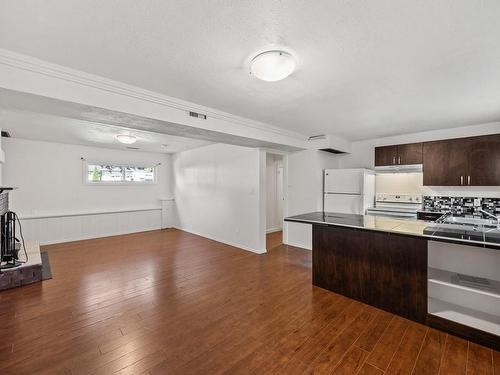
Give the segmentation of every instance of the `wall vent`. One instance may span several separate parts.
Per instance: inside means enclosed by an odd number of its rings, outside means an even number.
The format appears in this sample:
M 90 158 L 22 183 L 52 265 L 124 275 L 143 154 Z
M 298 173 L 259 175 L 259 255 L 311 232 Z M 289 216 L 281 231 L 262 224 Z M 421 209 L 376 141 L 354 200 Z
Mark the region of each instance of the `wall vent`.
M 206 120 L 207 118 L 208 117 L 204 114 L 198 113 L 191 111 L 190 110 L 189 115 L 190 117 L 194 117 L 200 119 Z
M 11 136 L 9 132 L 7 131 L 1 131 L 1 137 L 10 138 Z
M 128 146 L 125 148 L 132 150 L 138 150 L 141 148 L 138 147 Z
M 335 154 L 346 154 L 347 152 L 342 151 L 330 148 L 323 148 L 325 149 L 320 149 L 320 151 L 323 151 Z
M 308 138 L 308 141 L 320 140 L 324 140 L 326 139 L 326 135 L 313 135 Z

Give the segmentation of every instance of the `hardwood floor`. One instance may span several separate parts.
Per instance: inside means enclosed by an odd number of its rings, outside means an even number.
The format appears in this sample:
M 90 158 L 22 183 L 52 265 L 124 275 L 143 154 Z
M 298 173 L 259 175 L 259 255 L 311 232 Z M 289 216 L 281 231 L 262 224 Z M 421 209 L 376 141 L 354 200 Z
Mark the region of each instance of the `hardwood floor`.
M 54 279 L 0 293 L 0 374 L 343 374 L 391 374 L 395 373 L 442 374 L 500 374 L 500 354 L 488 349 L 324 290 L 311 286 L 311 252 L 281 245 L 264 255 L 258 255 L 177 230 L 165 230 L 48 246 Z
M 269 233 L 266 236 L 266 248 L 268 251 L 273 249 L 281 245 L 282 245 L 283 240 L 282 239 L 283 235 L 283 231 L 279 231 L 275 232 Z

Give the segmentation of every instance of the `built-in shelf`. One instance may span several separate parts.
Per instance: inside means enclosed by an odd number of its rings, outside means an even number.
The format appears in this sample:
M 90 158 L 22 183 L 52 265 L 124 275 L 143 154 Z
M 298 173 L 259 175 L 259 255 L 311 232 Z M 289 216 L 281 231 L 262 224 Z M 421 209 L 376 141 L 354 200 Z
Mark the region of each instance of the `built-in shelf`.
M 445 330 L 451 333 L 499 350 L 500 325 L 500 275 L 498 271 L 500 252 L 492 249 L 472 247 L 471 246 L 428 241 L 428 266 L 427 270 L 428 324 L 436 328 Z
M 428 297 L 444 301 L 453 304 L 496 316 L 500 316 L 500 282 L 493 280 L 485 279 L 489 286 L 485 287 L 468 284 L 466 285 L 459 283 L 457 273 L 452 272 L 445 270 L 429 267 L 428 272 Z
M 431 267 L 428 267 L 428 279 L 430 284 L 437 284 L 451 287 L 452 288 L 460 289 L 466 291 L 485 295 L 494 298 L 500 299 L 500 281 L 486 279 L 488 282 L 488 286 L 483 286 L 479 284 L 476 286 L 470 283 L 466 283 L 460 282 L 459 278 L 457 277 L 457 273 Z
M 500 336 L 500 316 L 497 316 L 454 304 L 441 300 L 433 298 L 428 298 L 428 305 L 429 313 L 436 316 L 474 328 Z

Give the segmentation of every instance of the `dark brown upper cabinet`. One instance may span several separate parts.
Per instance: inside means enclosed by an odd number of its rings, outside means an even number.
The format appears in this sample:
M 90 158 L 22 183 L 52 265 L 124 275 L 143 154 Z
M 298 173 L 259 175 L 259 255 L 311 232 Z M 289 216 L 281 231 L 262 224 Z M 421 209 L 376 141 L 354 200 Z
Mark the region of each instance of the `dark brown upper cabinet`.
M 423 171 L 423 184 L 427 186 L 500 186 L 500 135 L 489 135 L 487 136 L 474 137 L 428 142 L 424 143 L 423 154 L 424 154 Z
M 397 146 L 385 146 L 381 147 L 376 147 L 375 150 L 375 166 L 380 166 L 393 165 L 397 164 Z
M 467 150 L 468 163 L 467 184 L 473 186 L 500 186 L 500 134 L 493 135 L 469 138 Z
M 423 185 L 428 186 L 457 186 L 466 184 L 467 162 L 467 157 L 465 150 L 467 143 L 465 140 L 441 141 L 425 142 L 423 148 Z
M 407 144 L 387 146 L 377 147 L 375 149 L 375 166 L 405 165 L 416 164 L 422 164 L 423 160 L 422 156 L 423 148 L 423 143 L 413 143 L 411 144 Z
M 400 165 L 423 164 L 423 143 L 412 143 L 410 144 L 403 144 L 397 146 L 398 150 L 398 160 Z

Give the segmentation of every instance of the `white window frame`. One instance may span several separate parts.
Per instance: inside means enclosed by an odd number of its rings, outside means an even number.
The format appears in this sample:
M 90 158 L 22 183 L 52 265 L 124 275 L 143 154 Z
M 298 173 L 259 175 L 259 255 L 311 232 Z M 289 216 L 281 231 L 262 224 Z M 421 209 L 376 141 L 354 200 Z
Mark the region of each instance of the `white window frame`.
M 134 186 L 147 185 L 153 185 L 158 183 L 159 176 L 158 175 L 158 165 L 140 165 L 133 163 L 117 163 L 106 161 L 84 161 L 82 170 L 83 174 L 83 181 L 85 185 L 98 186 L 117 186 L 130 185 Z M 153 181 L 114 181 L 97 181 L 93 182 L 88 180 L 88 165 L 107 165 L 119 167 L 123 167 L 123 177 L 124 179 L 125 168 L 129 167 L 136 168 L 153 168 L 154 177 Z

